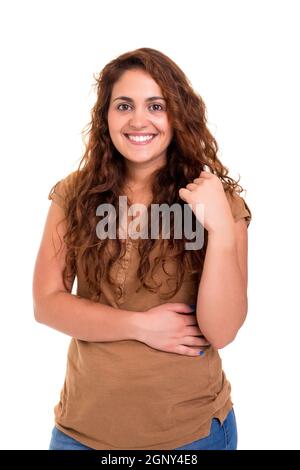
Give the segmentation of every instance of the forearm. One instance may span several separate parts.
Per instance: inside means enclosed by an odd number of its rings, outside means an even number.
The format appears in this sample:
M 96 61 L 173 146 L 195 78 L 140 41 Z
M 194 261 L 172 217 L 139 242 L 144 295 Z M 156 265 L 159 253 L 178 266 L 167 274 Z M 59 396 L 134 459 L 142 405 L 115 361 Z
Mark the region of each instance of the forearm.
M 209 235 L 205 260 L 198 291 L 197 309 L 196 313 L 199 326 L 205 337 L 217 348 L 221 348 L 225 346 L 233 340 L 246 317 L 247 311 L 247 290 L 239 265 L 237 252 L 235 242 L 232 237 L 225 237 L 214 235 Z
M 139 312 L 118 309 L 80 297 L 67 292 L 56 292 L 34 302 L 34 311 L 36 320 L 72 337 L 89 342 L 96 342 L 115 341 L 139 338 Z

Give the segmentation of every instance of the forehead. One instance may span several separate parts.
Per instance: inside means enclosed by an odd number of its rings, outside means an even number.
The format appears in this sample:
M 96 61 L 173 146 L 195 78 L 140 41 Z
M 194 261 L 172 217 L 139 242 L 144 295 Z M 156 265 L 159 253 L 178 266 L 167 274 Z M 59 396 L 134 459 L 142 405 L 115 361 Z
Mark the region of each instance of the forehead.
M 134 98 L 145 97 L 155 94 L 162 96 L 161 88 L 159 86 L 151 76 L 146 72 L 142 70 L 134 70 L 126 70 L 114 85 L 112 91 L 112 98 L 124 94 L 129 95 Z

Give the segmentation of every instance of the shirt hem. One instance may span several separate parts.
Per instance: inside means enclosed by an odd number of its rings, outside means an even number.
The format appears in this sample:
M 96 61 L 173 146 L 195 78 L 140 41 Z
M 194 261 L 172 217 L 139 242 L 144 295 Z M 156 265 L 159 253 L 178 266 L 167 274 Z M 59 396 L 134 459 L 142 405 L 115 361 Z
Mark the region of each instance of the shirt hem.
M 233 404 L 230 397 L 223 406 L 219 409 L 214 411 L 214 412 L 207 422 L 197 431 L 183 438 L 179 439 L 163 444 L 151 446 L 136 447 L 118 447 L 101 445 L 101 447 L 95 447 L 95 441 L 93 440 L 82 438 L 78 438 L 77 433 L 74 433 L 60 425 L 59 425 L 55 419 L 55 425 L 60 431 L 84 445 L 89 447 L 94 450 L 174 450 L 178 447 L 181 447 L 208 436 L 210 432 L 210 428 L 212 419 L 215 418 L 219 419 L 222 424 L 231 409 L 233 406 Z

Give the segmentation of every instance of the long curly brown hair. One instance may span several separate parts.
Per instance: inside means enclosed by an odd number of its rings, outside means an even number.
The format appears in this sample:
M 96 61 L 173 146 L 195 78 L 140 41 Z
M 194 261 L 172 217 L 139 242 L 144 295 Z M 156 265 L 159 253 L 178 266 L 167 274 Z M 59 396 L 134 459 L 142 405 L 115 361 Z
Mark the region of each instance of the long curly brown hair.
M 161 204 L 166 203 L 170 206 L 175 203 L 184 205 L 178 193 L 179 188 L 184 187 L 199 175 L 205 164 L 221 179 L 225 191 L 240 193 L 244 190 L 237 182 L 228 176 L 228 170 L 217 157 L 218 147 L 217 143 L 207 127 L 206 108 L 202 98 L 193 89 L 188 79 L 180 68 L 168 56 L 157 50 L 150 48 L 140 48 L 121 55 L 107 64 L 98 75 L 94 86 L 97 91 L 97 99 L 91 113 L 91 120 L 82 132 L 85 148 L 83 156 L 76 171 L 75 182 L 68 196 L 65 218 L 66 222 L 66 232 L 63 237 L 66 247 L 66 264 L 63 274 L 63 281 L 66 289 L 70 290 L 66 280 L 73 281 L 77 271 L 76 264 L 80 264 L 91 293 L 91 299 L 98 301 L 101 293 L 101 280 L 105 275 L 111 284 L 117 285 L 110 273 L 112 265 L 123 253 L 124 245 L 117 237 L 114 241 L 116 250 L 113 255 L 108 255 L 107 245 L 108 239 L 100 240 L 96 234 L 96 226 L 99 221 L 96 211 L 98 205 L 104 203 L 113 204 L 118 215 L 118 202 L 122 189 L 126 169 L 124 158 L 113 145 L 108 128 L 107 116 L 113 85 L 126 70 L 133 69 L 141 69 L 149 74 L 159 85 L 166 100 L 168 117 L 174 131 L 173 137 L 167 149 L 167 164 L 155 172 L 152 185 L 153 203 Z M 185 247 L 185 236 L 180 239 L 174 239 L 174 218 L 171 212 L 171 235 L 167 243 L 161 243 L 160 256 L 155 258 L 155 265 L 152 270 L 161 262 L 163 269 L 169 255 L 178 262 L 176 289 L 164 296 L 167 300 L 177 293 L 182 284 L 185 270 L 190 269 L 194 272 L 201 272 L 205 257 L 208 235 L 204 229 L 204 244 L 202 249 L 193 251 L 193 257 Z M 146 280 L 150 270 L 149 254 L 157 240 L 149 238 L 140 240 L 138 247 L 140 256 L 140 262 L 137 275 L 144 287 L 151 291 L 156 291 L 160 286 L 154 286 Z M 149 229 L 152 217 L 148 216 L 149 224 Z M 196 222 L 193 214 L 194 227 Z M 54 185 L 49 194 L 54 190 Z

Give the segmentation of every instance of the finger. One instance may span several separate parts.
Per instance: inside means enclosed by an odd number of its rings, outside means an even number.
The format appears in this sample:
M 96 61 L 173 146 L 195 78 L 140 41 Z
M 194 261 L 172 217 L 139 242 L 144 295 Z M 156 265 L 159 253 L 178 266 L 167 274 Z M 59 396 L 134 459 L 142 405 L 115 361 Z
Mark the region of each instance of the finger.
M 196 315 L 192 313 L 192 314 L 189 315 L 185 317 L 185 326 L 190 327 L 194 327 L 198 328 L 198 332 L 197 330 L 196 334 L 202 334 L 199 328 Z
M 211 178 L 213 175 L 214 177 L 213 173 L 208 171 L 202 170 L 200 174 L 200 177 L 207 178 Z
M 203 178 L 202 180 L 199 176 L 197 179 L 196 177 L 193 181 L 194 183 L 199 185 L 199 184 L 203 182 Z
M 180 188 L 178 193 L 179 193 L 180 198 L 186 201 L 187 199 L 188 197 L 189 199 L 190 191 L 188 189 L 184 188 Z
M 202 342 L 202 346 L 209 346 L 211 343 L 203 336 L 201 336 Z
M 171 310 L 177 313 L 189 313 L 189 314 L 194 311 L 193 306 L 192 308 L 189 304 L 181 303 L 177 302 L 179 303 L 173 302 L 175 303 L 167 303 L 164 305 L 167 310 Z
M 203 336 L 203 335 L 201 331 L 198 326 L 199 325 L 187 325 L 184 331 L 185 335 L 188 336 Z
M 182 344 L 190 346 L 205 346 L 209 345 L 208 341 L 204 337 L 192 336 L 186 336 L 181 340 Z
M 186 189 L 190 190 L 191 191 L 192 191 L 198 188 L 198 185 L 194 183 L 189 183 L 188 185 L 187 183 Z
M 199 356 L 199 352 L 202 351 L 203 354 L 204 352 L 203 350 L 198 348 L 194 348 L 182 345 L 178 345 L 176 348 L 176 353 L 183 355 L 192 356 L 192 357 Z

